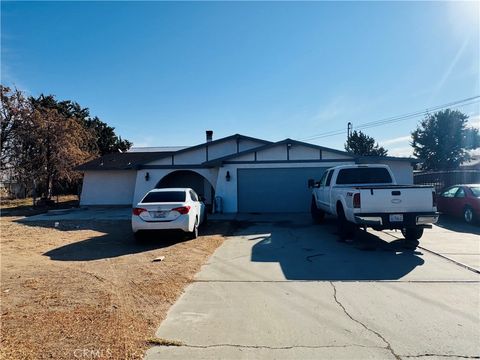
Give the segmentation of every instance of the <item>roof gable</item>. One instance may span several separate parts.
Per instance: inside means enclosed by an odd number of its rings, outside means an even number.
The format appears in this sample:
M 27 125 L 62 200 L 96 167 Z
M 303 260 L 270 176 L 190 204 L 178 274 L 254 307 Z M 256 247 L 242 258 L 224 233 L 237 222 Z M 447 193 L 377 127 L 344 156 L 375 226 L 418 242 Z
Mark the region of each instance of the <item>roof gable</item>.
M 354 159 L 355 156 L 347 152 L 342 151 L 308 143 L 302 142 L 288 138 L 281 141 L 273 143 L 269 143 L 262 146 L 226 156 L 203 163 L 208 166 L 213 166 L 220 165 L 224 162 L 229 161 L 235 161 L 236 158 L 244 157 L 249 154 L 256 153 L 256 159 L 260 161 L 264 160 L 268 161 L 270 155 L 270 160 L 274 161 L 280 159 L 272 158 L 274 148 L 282 148 L 282 145 L 285 145 L 285 155 L 287 152 L 287 146 L 289 149 L 289 154 L 284 158 L 293 161 L 300 160 L 301 154 L 294 158 L 288 159 L 290 154 L 291 155 L 294 148 L 300 148 L 311 149 L 310 154 L 306 155 L 309 158 L 305 160 L 313 160 L 322 161 L 324 153 L 329 153 L 337 155 L 339 159 Z M 267 156 L 263 159 L 259 154 L 263 153 Z
M 237 154 L 244 148 L 249 149 L 256 148 L 272 143 L 268 141 L 238 134 L 235 134 L 230 136 L 193 146 L 174 152 L 171 157 L 171 166 L 180 165 L 201 165 L 206 162 L 209 161 L 226 156 Z M 155 160 L 153 160 L 145 165 L 159 165 L 164 161 L 161 161 L 157 164 Z

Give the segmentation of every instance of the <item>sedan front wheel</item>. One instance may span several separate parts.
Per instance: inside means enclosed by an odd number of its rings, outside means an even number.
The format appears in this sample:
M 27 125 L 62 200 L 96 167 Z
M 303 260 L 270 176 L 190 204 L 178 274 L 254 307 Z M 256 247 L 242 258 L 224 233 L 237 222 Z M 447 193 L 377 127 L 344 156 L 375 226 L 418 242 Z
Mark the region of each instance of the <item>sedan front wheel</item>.
M 465 222 L 470 224 L 471 223 L 473 222 L 475 217 L 474 214 L 473 209 L 469 207 L 465 207 L 464 211 L 463 212 L 463 217 Z

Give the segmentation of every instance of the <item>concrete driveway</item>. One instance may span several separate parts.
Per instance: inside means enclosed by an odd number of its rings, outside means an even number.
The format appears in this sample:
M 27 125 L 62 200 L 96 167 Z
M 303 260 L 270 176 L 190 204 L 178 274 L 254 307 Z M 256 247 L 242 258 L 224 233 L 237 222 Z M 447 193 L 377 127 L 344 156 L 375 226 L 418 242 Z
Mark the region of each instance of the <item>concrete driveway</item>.
M 215 253 L 183 295 L 172 307 L 156 334 L 160 338 L 181 342 L 183 346 L 156 346 L 147 351 L 146 359 L 244 359 L 280 359 L 317 358 L 361 359 L 365 358 L 394 359 L 407 358 L 478 357 L 480 353 L 478 337 L 480 330 L 479 273 L 425 249 L 414 251 L 404 249 L 400 234 L 396 233 L 363 234 L 355 243 L 337 243 L 334 223 L 330 221 L 323 225 L 313 225 L 307 215 L 297 215 L 241 216 L 237 218 L 238 230 Z M 420 244 L 434 242 L 435 238 L 465 240 L 468 248 L 475 240 L 478 248 L 478 234 L 456 233 L 446 228 L 436 227 L 425 235 Z

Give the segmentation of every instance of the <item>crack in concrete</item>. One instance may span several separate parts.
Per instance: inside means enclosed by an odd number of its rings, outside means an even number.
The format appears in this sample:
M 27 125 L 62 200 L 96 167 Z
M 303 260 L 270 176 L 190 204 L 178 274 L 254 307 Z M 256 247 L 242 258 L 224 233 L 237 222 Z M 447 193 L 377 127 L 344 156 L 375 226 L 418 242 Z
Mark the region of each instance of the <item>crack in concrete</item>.
M 319 253 L 317 254 L 310 255 L 306 257 L 306 260 L 310 262 L 314 262 L 312 260 L 312 258 L 326 255 L 323 253 Z
M 412 355 L 400 355 L 401 357 L 408 358 L 428 357 L 454 357 L 458 358 L 475 359 L 480 359 L 480 356 L 459 355 L 451 354 L 440 354 L 424 353 L 426 354 Z
M 334 300 L 343 311 L 351 320 L 360 325 L 368 331 L 374 334 L 383 341 L 386 345 L 386 349 L 390 351 L 393 356 L 398 360 L 401 360 L 400 356 L 396 354 L 392 348 L 390 343 L 378 332 L 370 328 L 360 321 L 351 316 L 346 309 L 340 301 L 338 300 L 337 295 L 337 290 L 333 282 L 330 282 L 334 292 Z
M 247 348 L 258 349 L 281 350 L 286 350 L 300 348 L 314 349 L 329 348 L 341 348 L 354 347 L 371 348 L 386 349 L 385 347 L 373 346 L 369 346 L 357 344 L 335 345 L 296 345 L 279 347 L 262 345 L 251 345 L 229 344 L 222 344 L 200 345 L 196 345 L 182 344 L 181 346 L 185 347 L 196 348 L 207 348 L 224 347 Z
M 446 256 L 441 253 L 436 252 L 420 246 L 417 247 L 419 248 L 430 253 L 447 260 L 461 267 L 465 268 L 465 269 L 475 273 L 480 274 L 480 270 L 472 267 L 468 265 L 453 259 Z
M 472 272 L 480 274 L 480 269 L 477 269 L 470 266 L 461 262 L 455 260 L 444 255 L 442 255 L 447 253 L 440 253 L 426 248 L 422 246 L 418 246 L 419 249 L 426 251 L 432 254 L 447 260 Z M 387 232 L 383 232 L 386 234 L 396 239 L 402 239 L 402 238 L 396 235 Z

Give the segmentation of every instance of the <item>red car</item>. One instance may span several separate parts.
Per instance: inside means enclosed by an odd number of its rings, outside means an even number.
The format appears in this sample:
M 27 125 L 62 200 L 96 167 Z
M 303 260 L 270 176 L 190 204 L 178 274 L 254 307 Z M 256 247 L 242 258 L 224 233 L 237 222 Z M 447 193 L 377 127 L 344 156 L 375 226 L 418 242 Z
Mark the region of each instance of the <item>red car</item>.
M 467 184 L 465 185 L 454 185 L 441 192 L 437 199 L 437 208 L 439 212 L 459 217 L 463 217 L 464 221 L 471 224 L 474 221 L 480 219 L 480 184 Z

